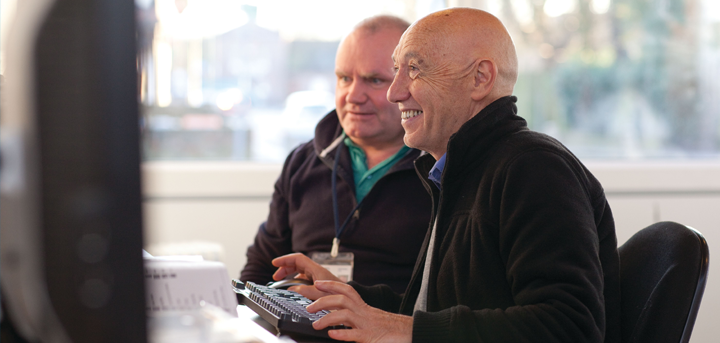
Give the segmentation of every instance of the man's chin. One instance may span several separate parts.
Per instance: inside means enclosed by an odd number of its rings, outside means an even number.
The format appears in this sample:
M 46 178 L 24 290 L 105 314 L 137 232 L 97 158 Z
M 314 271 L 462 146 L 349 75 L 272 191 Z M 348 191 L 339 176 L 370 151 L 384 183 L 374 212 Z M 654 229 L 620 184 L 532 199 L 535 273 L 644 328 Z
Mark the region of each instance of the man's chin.
M 419 149 L 420 150 L 424 150 L 420 147 L 422 146 L 421 142 L 417 142 L 417 141 L 414 136 L 416 135 L 412 134 L 408 134 L 407 131 L 403 138 L 405 145 L 411 148 Z

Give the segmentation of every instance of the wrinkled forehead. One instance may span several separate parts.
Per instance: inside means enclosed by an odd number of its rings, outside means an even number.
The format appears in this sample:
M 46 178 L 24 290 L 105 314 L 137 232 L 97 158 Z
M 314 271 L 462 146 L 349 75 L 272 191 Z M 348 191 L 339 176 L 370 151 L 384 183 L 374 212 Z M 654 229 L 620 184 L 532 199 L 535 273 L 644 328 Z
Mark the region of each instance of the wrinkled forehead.
M 424 30 L 420 27 L 413 25 L 403 34 L 398 45 L 393 52 L 393 60 L 396 62 L 402 62 L 411 59 L 425 59 L 432 58 L 439 53 L 442 54 L 442 52 L 446 47 L 438 37 L 437 33 L 432 31 Z

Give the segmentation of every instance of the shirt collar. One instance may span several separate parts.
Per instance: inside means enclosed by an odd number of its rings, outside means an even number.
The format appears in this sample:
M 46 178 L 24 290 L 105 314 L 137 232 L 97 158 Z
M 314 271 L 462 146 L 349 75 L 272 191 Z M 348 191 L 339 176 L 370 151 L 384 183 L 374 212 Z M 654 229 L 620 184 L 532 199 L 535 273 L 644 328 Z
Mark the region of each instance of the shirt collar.
M 438 189 L 442 190 L 441 183 L 441 179 L 442 173 L 444 169 L 446 160 L 446 154 L 443 154 L 439 160 L 433 166 L 430 171 L 428 177 L 438 188 Z
M 376 182 L 381 178 L 396 164 L 407 154 L 410 148 L 404 145 L 392 156 L 379 163 L 372 168 L 368 170 L 366 155 L 362 149 L 348 137 L 344 137 L 344 143 L 349 149 L 356 194 L 356 200 L 359 202 L 368 194 Z

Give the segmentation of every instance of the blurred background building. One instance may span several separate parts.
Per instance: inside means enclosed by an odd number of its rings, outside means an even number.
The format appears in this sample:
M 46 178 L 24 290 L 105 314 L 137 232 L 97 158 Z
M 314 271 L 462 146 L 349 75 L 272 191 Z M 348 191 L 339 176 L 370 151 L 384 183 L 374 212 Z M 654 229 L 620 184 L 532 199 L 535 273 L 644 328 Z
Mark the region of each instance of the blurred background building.
M 334 104 L 334 57 L 339 40 L 361 19 L 379 13 L 396 14 L 410 21 L 447 6 L 460 5 L 486 9 L 503 20 L 517 45 L 521 71 L 515 93 L 519 99 L 519 114 L 529 121 L 530 127 L 560 139 L 582 158 L 621 159 L 716 157 L 720 151 L 720 12 L 720 5 L 714 0 L 452 0 L 329 1 L 137 0 L 141 57 L 141 97 L 144 108 L 144 150 L 146 160 L 223 160 L 282 161 L 289 151 L 299 143 L 312 137 L 314 125 Z M 299 102 L 296 92 L 305 92 L 304 103 Z

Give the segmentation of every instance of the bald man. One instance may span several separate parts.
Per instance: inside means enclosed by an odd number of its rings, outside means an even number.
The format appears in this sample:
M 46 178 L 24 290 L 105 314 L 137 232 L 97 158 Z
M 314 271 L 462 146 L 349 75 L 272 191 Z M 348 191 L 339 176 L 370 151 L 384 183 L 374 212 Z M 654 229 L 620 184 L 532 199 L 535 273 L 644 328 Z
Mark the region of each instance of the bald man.
M 517 59 L 511 39 L 499 20 L 486 12 L 470 9 L 451 9 L 433 13 L 410 26 L 393 52 L 396 74 L 387 99 L 400 105 L 406 145 L 430 152 L 416 161 L 416 170 L 434 199 L 433 217 L 410 283 L 403 297 L 388 291 L 386 287 L 336 283 L 326 271 L 302 256 L 290 255 L 275 260 L 277 278 L 297 270 L 316 280 L 314 286 L 299 286 L 296 290 L 316 300 L 307 310 L 337 309 L 313 324 L 316 329 L 343 323 L 353 329 L 329 331 L 332 339 L 365 342 L 619 342 L 620 325 L 619 262 L 613 219 L 601 186 L 588 170 L 558 141 L 527 129 L 525 120 L 518 116 L 512 91 L 517 77 Z
M 387 91 L 393 79 L 392 52 L 409 23 L 397 17 L 383 15 L 369 18 L 361 22 L 339 45 L 336 58 L 336 108 L 318 123 L 313 140 L 296 148 L 288 157 L 275 187 L 267 221 L 260 226 L 253 244 L 247 251 L 247 263 L 241 273 L 241 280 L 264 284 L 271 281 L 276 268 L 270 263 L 274 258 L 296 251 L 312 257 L 315 253 L 329 255 L 336 246 L 341 261 L 348 262 L 347 253 L 353 253 L 353 270 L 345 275 L 364 284 L 388 284 L 395 292 L 402 292 L 407 286 L 424 237 L 430 215 L 431 200 L 415 172 L 413 162 L 421 152 L 404 146 L 400 112 L 397 106 L 387 100 Z

